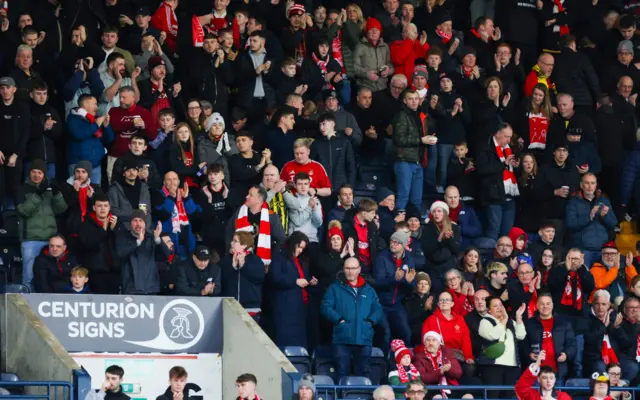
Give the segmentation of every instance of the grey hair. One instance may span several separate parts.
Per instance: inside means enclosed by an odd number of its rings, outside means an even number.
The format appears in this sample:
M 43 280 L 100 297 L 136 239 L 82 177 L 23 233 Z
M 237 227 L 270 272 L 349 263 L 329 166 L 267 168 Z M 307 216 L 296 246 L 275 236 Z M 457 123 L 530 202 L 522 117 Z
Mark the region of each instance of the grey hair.
M 386 393 L 384 392 L 389 393 L 393 396 L 395 396 L 394 392 L 392 387 L 387 385 L 381 385 L 376 388 L 373 393 L 373 399 L 376 400 L 380 399 Z
M 611 301 L 611 296 L 609 292 L 603 289 L 599 289 L 594 293 L 593 298 L 594 302 L 597 298 L 604 297 L 608 303 L 609 302 Z
M 23 44 L 17 47 L 16 55 L 21 54 L 19 53 L 26 52 L 33 53 L 33 52 L 32 48 L 29 45 Z
M 405 88 L 408 86 L 408 81 L 405 75 L 403 74 L 395 74 L 391 79 L 391 83 L 392 85 L 394 81 L 401 83 Z
M 444 276 L 446 281 L 446 277 L 451 273 L 455 273 L 462 281 L 463 282 L 465 281 L 463 276 L 460 270 L 456 268 L 452 268 L 448 270 L 447 270 Z
M 567 93 L 559 93 L 556 97 L 556 99 L 560 99 L 561 97 L 565 97 L 569 98 L 573 103 L 574 101 L 573 96 L 571 94 Z

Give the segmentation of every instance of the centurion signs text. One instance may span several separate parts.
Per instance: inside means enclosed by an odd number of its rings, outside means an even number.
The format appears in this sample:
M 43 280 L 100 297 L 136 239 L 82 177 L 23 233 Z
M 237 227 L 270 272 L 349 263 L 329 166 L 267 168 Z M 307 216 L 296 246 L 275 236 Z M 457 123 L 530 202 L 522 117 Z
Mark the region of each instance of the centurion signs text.
M 96 352 L 138 352 L 193 353 L 220 353 L 222 349 L 222 300 L 217 298 L 184 298 L 149 296 L 125 296 L 58 294 L 30 294 L 24 296 L 32 309 L 52 332 L 66 349 L 71 352 L 91 351 Z

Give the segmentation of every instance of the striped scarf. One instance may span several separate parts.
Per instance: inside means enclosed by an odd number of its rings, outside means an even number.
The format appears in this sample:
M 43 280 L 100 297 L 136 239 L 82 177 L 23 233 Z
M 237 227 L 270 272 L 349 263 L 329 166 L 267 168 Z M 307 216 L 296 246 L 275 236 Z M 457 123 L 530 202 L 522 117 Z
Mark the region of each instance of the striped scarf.
M 255 254 L 264 262 L 265 266 L 269 266 L 271 259 L 271 230 L 269 218 L 269 209 L 266 202 L 264 202 L 260 214 L 260 221 L 258 231 L 258 237 Z M 236 231 L 245 231 L 254 233 L 253 228 L 248 219 L 248 206 L 244 203 L 239 210 L 238 217 L 235 223 Z
M 288 217 L 288 213 L 285 205 L 284 200 L 282 193 L 277 193 L 273 195 L 273 198 L 268 202 L 269 208 L 272 212 L 280 217 L 281 222 L 284 232 L 288 232 L 288 224 L 289 220 Z
M 519 195 L 519 190 L 517 185 L 517 181 L 515 175 L 513 171 L 513 166 L 509 165 L 506 169 L 503 170 L 503 180 L 505 192 L 506 196 L 512 196 L 514 197 Z M 501 162 L 504 163 L 509 156 L 513 154 L 508 144 L 504 149 L 500 148 L 494 136 L 493 141 L 495 146 L 496 152 Z

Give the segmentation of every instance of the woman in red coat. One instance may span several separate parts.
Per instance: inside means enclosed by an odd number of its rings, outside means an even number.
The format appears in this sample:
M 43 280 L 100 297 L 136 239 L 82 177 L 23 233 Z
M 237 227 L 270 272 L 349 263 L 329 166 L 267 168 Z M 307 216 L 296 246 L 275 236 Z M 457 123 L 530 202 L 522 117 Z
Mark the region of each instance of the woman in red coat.
M 420 58 L 426 59 L 426 54 L 430 47 L 427 41 L 427 35 L 423 31 L 419 38 L 417 28 L 413 23 L 405 25 L 402 33 L 403 39 L 392 42 L 390 46 L 390 58 L 395 70 L 395 74 L 404 74 L 407 78 L 408 82 L 412 82 L 412 75 L 416 60 Z

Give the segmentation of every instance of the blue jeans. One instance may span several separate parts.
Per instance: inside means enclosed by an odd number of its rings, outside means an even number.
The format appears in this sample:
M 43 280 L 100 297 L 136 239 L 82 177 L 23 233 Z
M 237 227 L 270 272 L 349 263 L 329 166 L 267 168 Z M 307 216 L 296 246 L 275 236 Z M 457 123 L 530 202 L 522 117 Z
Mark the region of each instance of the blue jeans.
M 427 148 L 427 167 L 424 168 L 424 182 L 426 186 L 426 190 L 431 192 L 435 192 L 436 183 L 436 172 L 438 161 L 438 145 L 428 145 Z
M 622 378 L 630 382 L 633 381 L 640 371 L 640 365 L 634 359 L 630 359 L 621 357 L 620 356 L 619 361 L 621 365 L 622 373 Z
M 383 307 L 383 310 L 388 323 L 389 332 L 384 336 L 388 338 L 398 338 L 403 340 L 406 344 L 411 342 L 411 331 L 408 320 L 408 317 L 405 309 L 400 302 L 390 306 Z
M 339 104 L 344 107 L 350 103 L 351 95 L 351 87 L 349 79 L 345 79 L 341 82 L 343 82 L 342 89 L 340 89 L 337 93 Z
M 33 291 L 32 281 L 34 276 L 33 269 L 33 265 L 36 257 L 38 256 L 42 249 L 48 245 L 48 241 L 24 241 L 21 243 L 22 263 L 22 283 Z
M 448 144 L 437 144 L 438 176 L 438 185 L 446 188 L 448 164 L 451 159 L 454 149 L 454 145 Z
M 583 367 L 582 363 L 583 359 L 584 345 L 584 335 L 580 334 L 575 336 L 576 346 L 576 355 L 573 361 L 573 366 L 576 378 L 582 378 Z
M 515 201 L 506 201 L 501 204 L 491 205 L 484 206 L 484 212 L 486 220 L 485 231 L 485 236 L 490 238 L 496 240 L 501 236 L 504 236 L 508 234 L 514 223 L 515 215 Z
M 420 164 L 401 161 L 396 161 L 394 165 L 394 170 L 396 178 L 397 191 L 396 206 L 399 210 L 404 210 L 409 202 L 414 205 L 420 210 L 422 205 L 423 174 L 423 170 Z
M 99 165 L 99 166 L 95 167 L 97 166 L 92 167 L 92 173 L 90 178 L 92 184 L 101 185 L 101 166 Z M 69 164 L 68 169 L 69 177 L 74 176 L 75 170 L 75 165 L 77 164 Z
M 583 250 L 584 256 L 584 264 L 588 267 L 590 268 L 594 262 L 598 260 L 601 256 L 601 251 L 598 250 L 596 251 Z
M 354 376 L 370 376 L 370 366 L 371 346 L 347 345 L 333 345 L 333 350 L 336 368 L 339 378 L 352 375 L 350 372 L 351 360 L 354 359 Z

